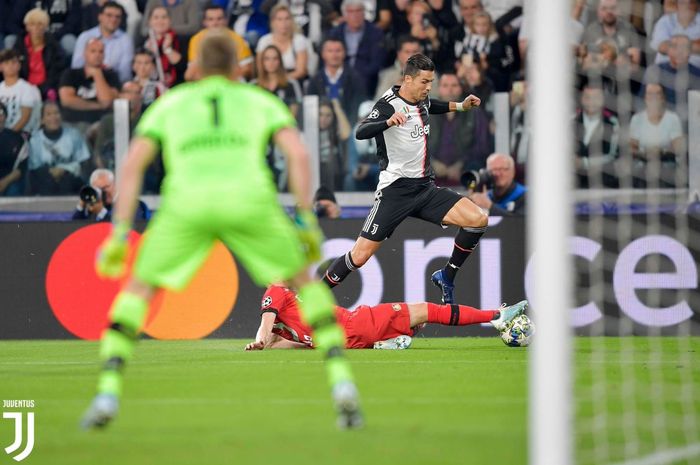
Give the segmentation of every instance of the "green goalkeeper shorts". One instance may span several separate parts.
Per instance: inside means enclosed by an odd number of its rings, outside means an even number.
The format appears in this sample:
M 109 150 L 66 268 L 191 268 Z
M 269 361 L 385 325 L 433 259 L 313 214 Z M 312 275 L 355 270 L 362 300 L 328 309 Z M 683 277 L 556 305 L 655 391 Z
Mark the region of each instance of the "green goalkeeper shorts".
M 260 286 L 289 279 L 297 275 L 306 265 L 306 259 L 294 225 L 277 201 L 240 206 L 234 208 L 215 205 L 188 211 L 163 204 L 149 224 L 136 257 L 133 275 L 139 280 L 155 287 L 179 290 L 185 287 L 207 258 L 216 240 L 221 240 L 232 252 L 254 281 Z

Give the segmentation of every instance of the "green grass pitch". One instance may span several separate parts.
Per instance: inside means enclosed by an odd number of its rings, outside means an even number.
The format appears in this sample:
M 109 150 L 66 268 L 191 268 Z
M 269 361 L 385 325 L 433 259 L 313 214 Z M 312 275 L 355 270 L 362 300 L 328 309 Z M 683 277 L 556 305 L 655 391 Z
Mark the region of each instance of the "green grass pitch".
M 127 370 L 124 400 L 119 418 L 105 431 L 81 432 L 77 423 L 92 396 L 98 372 L 96 343 L 80 341 L 0 341 L 0 399 L 31 399 L 35 401 L 36 445 L 26 464 L 314 464 L 527 464 L 527 350 L 508 348 L 498 338 L 457 338 L 431 339 L 418 337 L 409 351 L 348 351 L 360 386 L 367 425 L 362 431 L 338 432 L 318 351 L 281 351 L 243 352 L 244 340 L 141 341 Z M 679 369 L 677 356 L 666 354 L 659 365 L 670 380 Z M 13 436 L 12 421 L 0 421 L 1 447 L 9 445 Z M 590 338 L 578 338 L 576 356 L 586 362 L 590 356 Z M 596 340 L 615 354 L 617 339 Z M 577 382 L 591 385 L 591 372 L 577 375 Z M 614 381 L 620 359 L 605 368 Z M 16 463 L 0 449 L 0 463 Z M 643 337 L 636 339 L 642 353 L 649 348 Z M 578 447 L 589 447 L 593 438 L 582 437 Z M 700 340 L 691 340 L 692 350 L 700 350 Z M 700 375 L 696 356 L 693 367 L 688 368 Z M 695 398 L 700 400 L 700 387 L 695 382 Z M 671 348 L 676 347 L 669 338 L 661 343 Z M 578 412 L 587 415 L 585 403 Z

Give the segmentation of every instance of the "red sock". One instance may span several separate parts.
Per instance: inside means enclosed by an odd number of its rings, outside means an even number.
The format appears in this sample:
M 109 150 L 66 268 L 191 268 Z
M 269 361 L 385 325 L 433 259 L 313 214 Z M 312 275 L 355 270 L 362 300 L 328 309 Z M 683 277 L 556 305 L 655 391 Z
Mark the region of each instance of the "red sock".
M 445 325 L 466 325 L 489 322 L 500 312 L 494 310 L 480 310 L 472 307 L 460 305 L 441 305 L 428 303 L 428 322 L 433 323 L 437 323 Z

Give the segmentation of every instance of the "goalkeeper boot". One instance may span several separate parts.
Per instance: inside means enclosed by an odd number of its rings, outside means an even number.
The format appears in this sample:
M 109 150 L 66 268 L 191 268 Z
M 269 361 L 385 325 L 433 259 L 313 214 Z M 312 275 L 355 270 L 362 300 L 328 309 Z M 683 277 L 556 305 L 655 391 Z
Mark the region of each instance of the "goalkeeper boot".
M 389 350 L 400 350 L 407 349 L 411 346 L 412 342 L 412 337 L 405 335 L 401 335 L 394 338 L 382 341 L 375 342 L 373 347 L 374 349 Z
M 98 394 L 93 400 L 90 406 L 84 415 L 81 423 L 81 427 L 86 430 L 92 429 L 103 428 L 112 420 L 116 417 L 119 407 L 119 401 L 117 397 L 111 394 Z
M 357 389 L 352 381 L 340 381 L 333 386 L 332 391 L 332 395 L 338 415 L 337 424 L 339 429 L 343 430 L 350 429 L 359 429 L 365 424 L 359 406 L 359 397 Z
M 440 269 L 432 274 L 431 279 L 433 283 L 436 287 L 440 288 L 442 293 L 442 304 L 454 304 L 454 285 L 452 281 L 445 276 L 444 270 Z
M 527 300 L 524 300 L 510 306 L 503 305 L 499 310 L 500 314 L 499 318 L 492 320 L 491 323 L 497 330 L 502 331 L 506 330 L 511 322 L 518 316 L 523 314 L 527 310 L 528 306 Z

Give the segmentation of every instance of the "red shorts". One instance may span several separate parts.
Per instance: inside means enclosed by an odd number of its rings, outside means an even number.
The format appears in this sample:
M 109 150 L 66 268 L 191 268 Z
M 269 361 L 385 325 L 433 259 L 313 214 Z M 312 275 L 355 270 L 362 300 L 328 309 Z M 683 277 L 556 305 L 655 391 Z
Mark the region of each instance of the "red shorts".
M 366 306 L 359 306 L 353 311 L 345 310 L 338 313 L 338 320 L 346 332 L 346 348 L 372 348 L 375 342 L 392 338 L 402 335 L 413 336 L 413 331 L 410 326 L 410 316 L 407 305 L 403 303 L 387 303 L 372 307 Z

